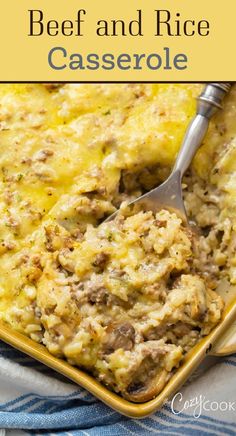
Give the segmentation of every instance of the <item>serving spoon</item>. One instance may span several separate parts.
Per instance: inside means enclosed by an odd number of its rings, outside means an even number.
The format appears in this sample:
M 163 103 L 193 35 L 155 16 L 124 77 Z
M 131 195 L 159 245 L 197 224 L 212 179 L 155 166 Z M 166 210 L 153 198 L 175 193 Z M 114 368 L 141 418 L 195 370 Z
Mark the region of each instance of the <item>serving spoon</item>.
M 127 207 L 138 205 L 143 210 L 156 212 L 161 209 L 167 209 L 176 213 L 182 219 L 183 223 L 187 225 L 188 221 L 184 204 L 181 183 L 183 176 L 191 163 L 196 153 L 200 146 L 208 128 L 211 117 L 220 109 L 222 109 L 222 103 L 224 98 L 229 92 L 231 87 L 231 83 L 208 83 L 205 87 L 202 93 L 197 99 L 197 109 L 195 117 L 192 120 L 187 130 L 173 169 L 167 180 L 159 186 L 141 196 L 128 204 Z M 105 220 L 105 222 L 113 220 L 119 212 L 119 209 Z

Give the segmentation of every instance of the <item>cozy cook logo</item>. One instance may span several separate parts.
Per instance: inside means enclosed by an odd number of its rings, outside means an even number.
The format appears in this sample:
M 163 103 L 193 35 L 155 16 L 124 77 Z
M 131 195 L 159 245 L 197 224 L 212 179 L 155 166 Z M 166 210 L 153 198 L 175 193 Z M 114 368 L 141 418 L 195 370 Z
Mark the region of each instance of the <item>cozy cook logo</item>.
M 235 401 L 213 401 L 208 399 L 208 398 L 201 394 L 192 398 L 188 399 L 184 399 L 182 392 L 177 392 L 174 396 L 171 401 L 167 401 L 167 403 L 170 407 L 173 414 L 178 415 L 184 412 L 191 413 L 194 418 L 200 418 L 204 412 L 224 412 L 228 411 L 235 412 L 236 410 L 236 405 Z

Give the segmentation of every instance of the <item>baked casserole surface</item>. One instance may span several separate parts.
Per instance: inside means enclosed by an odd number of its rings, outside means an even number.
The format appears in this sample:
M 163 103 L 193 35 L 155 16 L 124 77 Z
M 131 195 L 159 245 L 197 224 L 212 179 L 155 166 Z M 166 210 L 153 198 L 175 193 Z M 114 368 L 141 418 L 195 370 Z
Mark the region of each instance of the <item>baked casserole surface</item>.
M 194 232 L 184 227 L 179 217 L 165 210 L 156 213 L 139 211 L 128 213 L 125 207 L 127 202 L 161 183 L 169 174 L 187 126 L 195 110 L 195 98 L 201 92 L 202 84 L 106 84 L 102 85 L 64 84 L 0 84 L 0 317 L 14 329 L 45 345 L 52 354 L 61 357 L 91 373 L 106 386 L 132 401 L 142 402 L 153 398 L 169 379 L 189 350 L 220 321 L 224 304 L 217 292 L 217 285 L 223 280 L 236 284 L 235 227 L 236 177 L 236 92 L 235 87 L 226 101 L 224 110 L 212 120 L 206 139 L 183 183 L 187 214 L 195 227 Z M 106 223 L 101 222 L 121 205 L 121 212 L 114 221 Z

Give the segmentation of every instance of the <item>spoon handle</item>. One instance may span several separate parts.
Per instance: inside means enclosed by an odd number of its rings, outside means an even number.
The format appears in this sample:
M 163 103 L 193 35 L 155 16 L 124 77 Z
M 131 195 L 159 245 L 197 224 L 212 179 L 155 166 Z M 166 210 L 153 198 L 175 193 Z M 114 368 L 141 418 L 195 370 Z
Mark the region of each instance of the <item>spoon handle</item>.
M 191 163 L 193 158 L 201 144 L 204 137 L 208 129 L 210 119 L 220 108 L 221 110 L 224 97 L 231 90 L 231 83 L 208 83 L 205 87 L 202 93 L 198 98 L 197 107 L 197 113 L 191 122 L 188 128 L 174 166 L 172 173 L 179 171 L 181 179 Z

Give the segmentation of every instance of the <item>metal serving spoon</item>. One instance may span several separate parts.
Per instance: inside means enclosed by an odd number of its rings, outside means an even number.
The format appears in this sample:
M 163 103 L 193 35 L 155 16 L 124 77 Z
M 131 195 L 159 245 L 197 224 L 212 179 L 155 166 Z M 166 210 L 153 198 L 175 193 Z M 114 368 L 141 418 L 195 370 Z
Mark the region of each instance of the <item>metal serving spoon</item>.
M 197 111 L 196 115 L 192 120 L 187 130 L 173 169 L 170 175 L 166 181 L 156 188 L 129 203 L 126 207 L 137 205 L 143 210 L 150 210 L 155 213 L 161 209 L 167 209 L 176 212 L 181 218 L 186 225 L 188 221 L 183 200 L 182 189 L 181 183 L 183 176 L 191 163 L 207 131 L 210 119 L 219 109 L 222 109 L 222 102 L 226 94 L 230 92 L 231 83 L 208 83 L 202 93 L 197 100 Z M 120 210 L 118 210 L 107 218 L 105 222 L 113 220 Z

